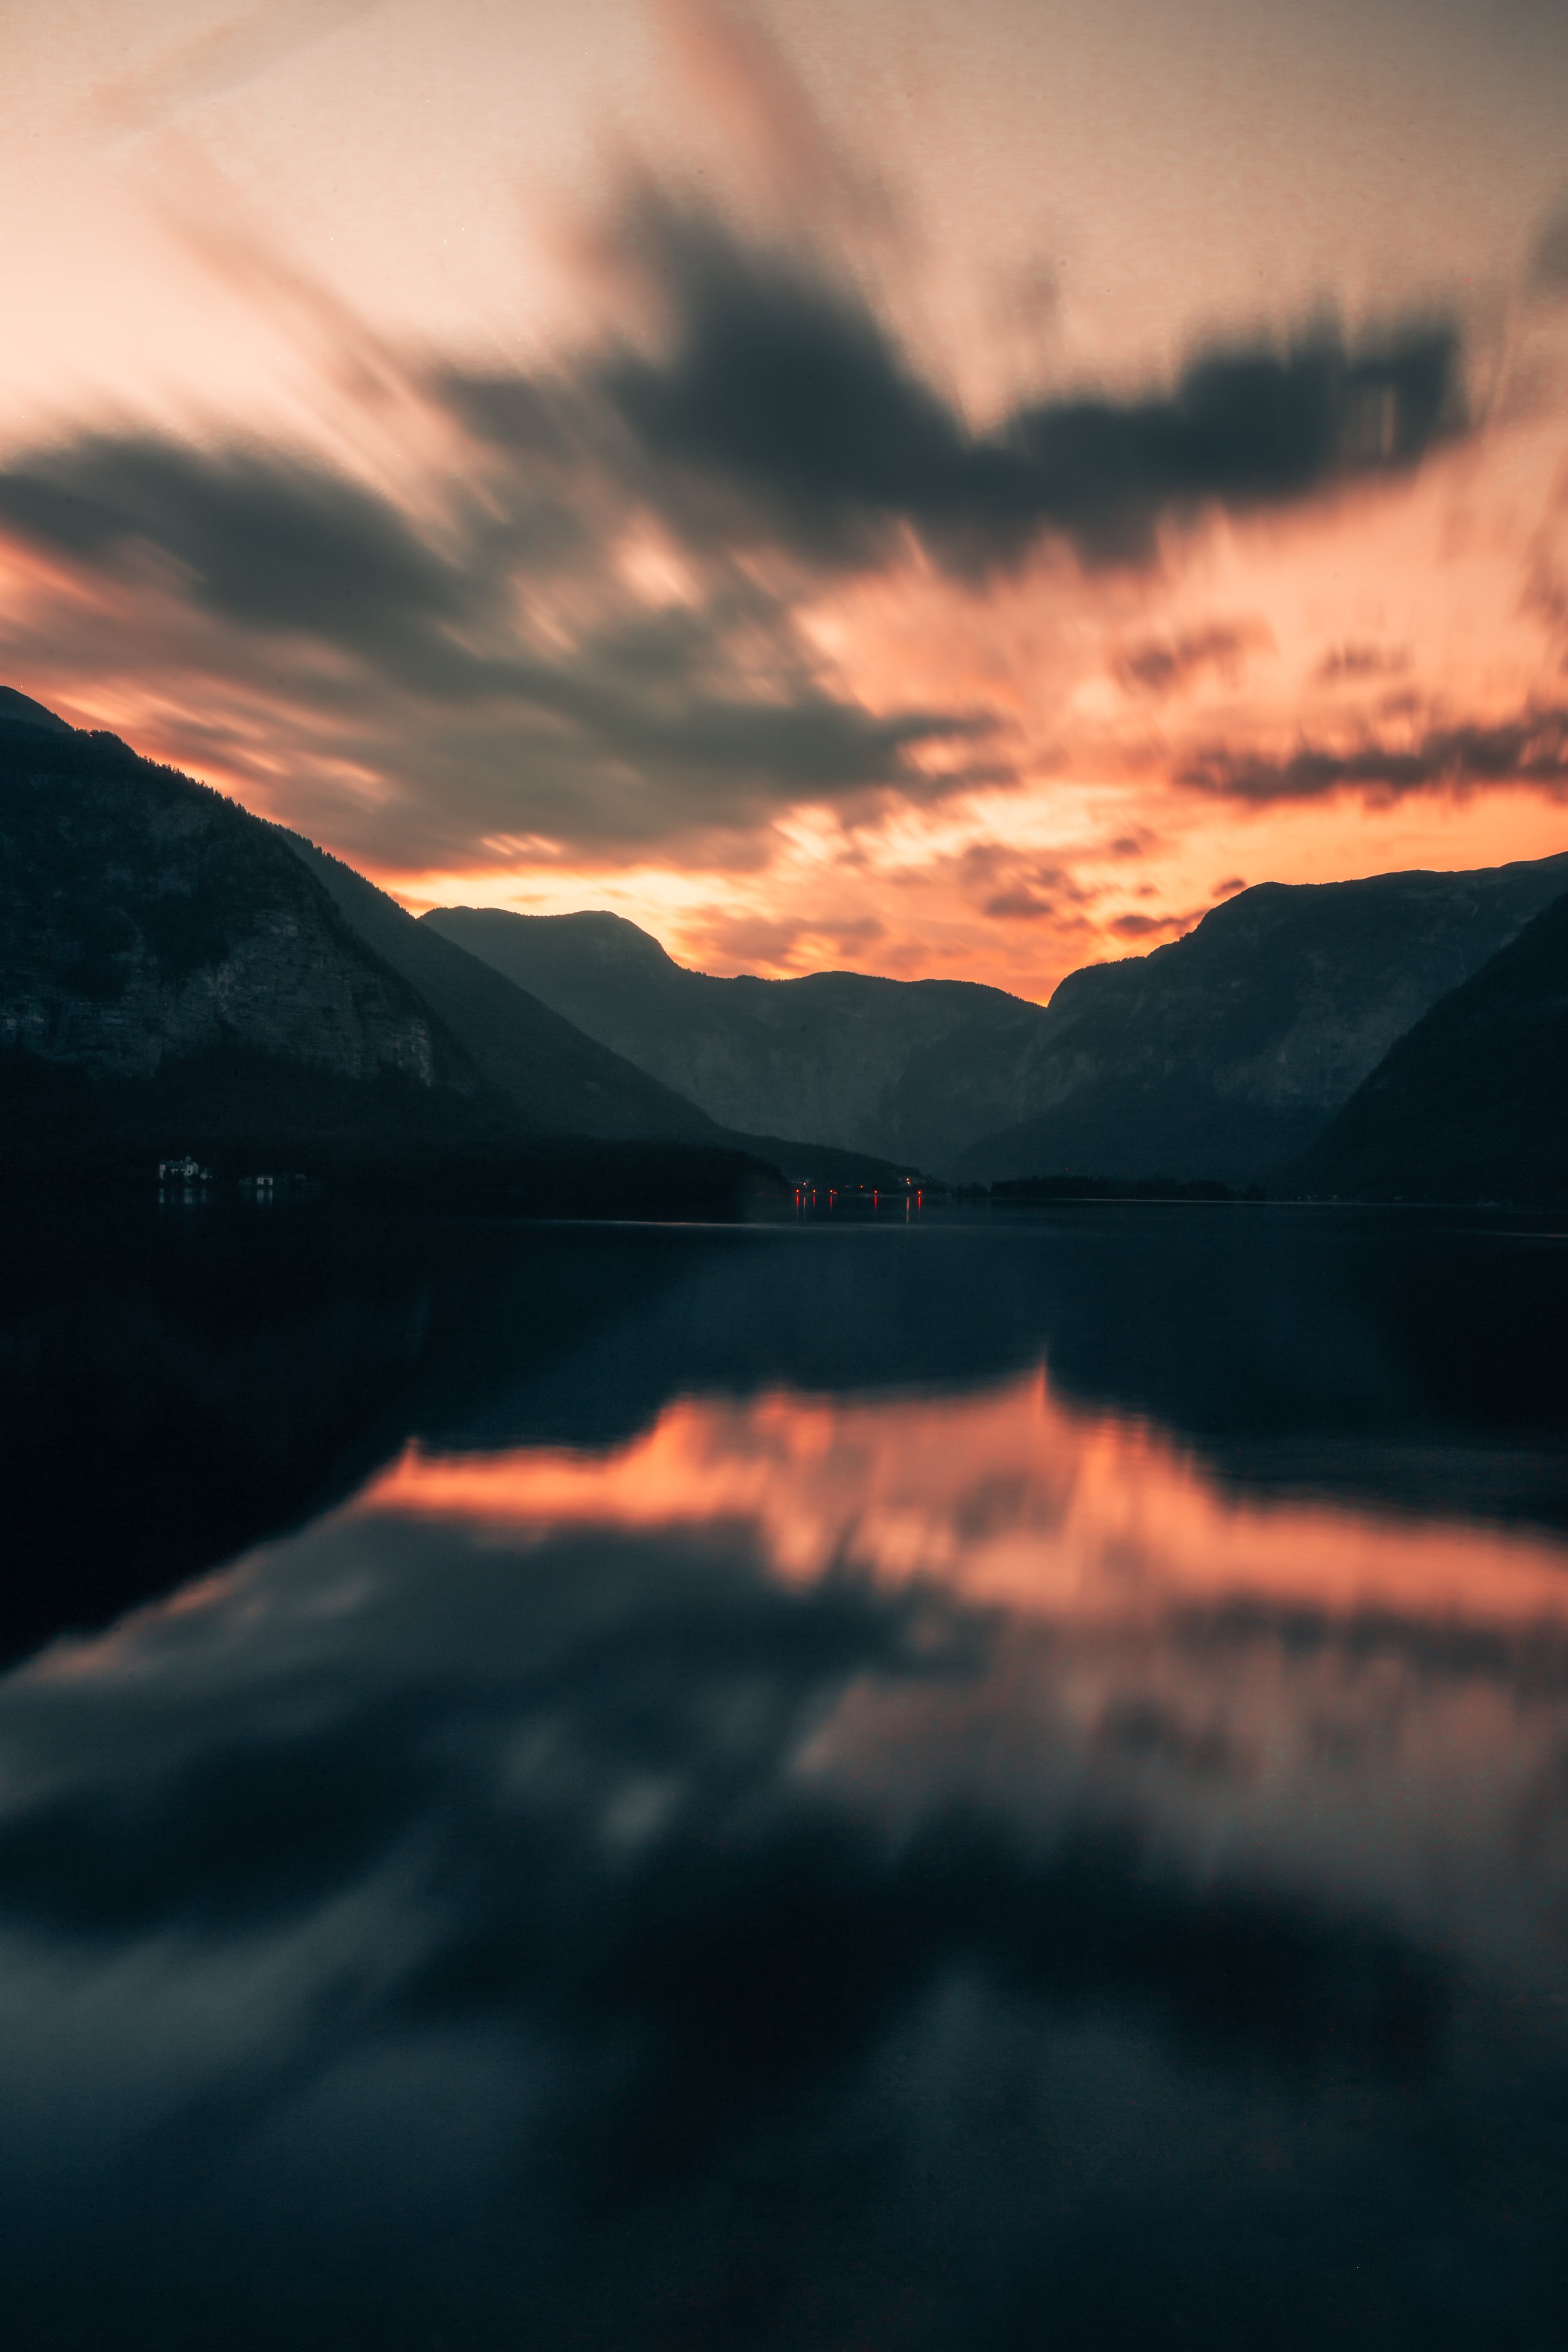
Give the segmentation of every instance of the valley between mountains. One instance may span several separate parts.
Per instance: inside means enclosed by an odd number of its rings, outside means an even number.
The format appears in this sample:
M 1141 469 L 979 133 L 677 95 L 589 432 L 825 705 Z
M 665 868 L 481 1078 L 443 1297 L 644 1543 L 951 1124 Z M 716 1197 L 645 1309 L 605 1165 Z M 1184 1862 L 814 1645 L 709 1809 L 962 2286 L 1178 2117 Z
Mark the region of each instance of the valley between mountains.
M 395 1172 L 412 1181 L 483 1181 L 537 1207 L 681 1202 L 722 1213 L 815 1182 L 889 1184 L 910 1174 L 974 1185 L 1031 1178 L 1216 1183 L 1321 1197 L 1557 1200 L 1568 1192 L 1568 855 L 1465 873 L 1408 872 L 1325 885 L 1258 885 L 1221 904 L 1175 944 L 1071 974 L 1044 1006 L 974 983 L 823 972 L 795 979 L 720 978 L 683 968 L 638 927 L 604 911 L 542 917 L 458 907 L 415 918 L 340 859 L 104 734 L 79 730 L 10 689 L 0 691 L 0 1165 L 14 1175 L 130 1170 L 168 1150 L 293 1166 L 353 1181 Z

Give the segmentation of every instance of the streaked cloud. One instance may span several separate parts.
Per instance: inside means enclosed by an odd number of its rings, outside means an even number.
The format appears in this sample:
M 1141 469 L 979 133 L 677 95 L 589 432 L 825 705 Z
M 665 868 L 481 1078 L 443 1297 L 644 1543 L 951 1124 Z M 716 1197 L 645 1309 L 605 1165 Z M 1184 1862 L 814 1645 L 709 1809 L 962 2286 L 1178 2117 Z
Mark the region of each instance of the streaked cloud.
M 1412 656 L 1408 647 L 1384 646 L 1373 643 L 1348 641 L 1332 647 L 1319 663 L 1313 674 L 1316 681 L 1331 684 L 1352 683 L 1401 674 L 1411 667 Z
M 840 579 L 926 563 L 971 601 L 1047 544 L 1089 571 L 1152 565 L 1161 528 L 1214 507 L 1241 511 L 1407 472 L 1464 424 L 1459 338 L 1454 327 L 1391 325 L 1351 338 L 1326 325 L 1279 346 L 1238 343 L 1192 361 L 1170 385 L 1121 398 L 1100 392 L 1033 401 L 978 433 L 909 353 L 863 289 L 824 258 L 761 241 L 643 183 L 626 200 L 616 228 L 622 266 L 646 294 L 642 330 L 605 330 L 552 368 L 475 370 L 375 340 L 372 382 L 353 315 L 302 295 L 310 340 L 342 343 L 340 397 L 362 407 L 384 462 L 362 470 L 274 439 L 96 427 L 14 453 L 0 471 L 0 529 L 51 564 L 57 655 L 67 661 L 119 603 L 124 668 L 150 665 L 149 630 L 179 646 L 185 696 L 266 694 L 311 753 L 279 782 L 290 727 L 280 716 L 269 793 L 281 813 L 386 866 L 477 863 L 508 845 L 709 845 L 721 862 L 755 856 L 742 840 L 792 808 L 832 807 L 849 819 L 1019 781 L 1016 723 L 994 691 L 868 697 L 806 623 Z M 1152 694 L 1207 667 L 1226 675 L 1268 632 L 1249 620 L 1206 626 L 1129 648 L 1125 671 Z M 1051 894 L 1016 876 L 986 892 L 994 917 L 1037 916 Z M 248 236 L 235 265 L 247 288 L 258 266 Z
M 1432 727 L 1403 745 L 1367 740 L 1342 750 L 1305 742 L 1279 758 L 1218 747 L 1203 751 L 1179 769 L 1177 782 L 1197 791 L 1258 804 L 1318 799 L 1349 790 L 1384 799 L 1436 788 L 1457 792 L 1480 785 L 1526 782 L 1568 800 L 1568 709 L 1548 707 L 1490 725 L 1469 723 Z
M 912 530 L 931 560 L 958 577 L 976 579 L 1021 561 L 1043 538 L 1058 537 L 1089 565 L 1152 562 L 1160 527 L 1217 509 L 1239 513 L 1295 503 L 1353 480 L 1406 473 L 1465 424 L 1460 333 L 1449 321 L 1394 321 L 1352 339 L 1326 321 L 1283 343 L 1240 341 L 1200 351 L 1171 383 L 1123 397 L 1091 392 L 1028 402 L 976 434 L 909 360 L 858 289 L 782 251 L 742 245 L 714 219 L 652 205 L 635 226 L 667 310 L 664 348 L 616 353 L 599 371 L 604 391 L 637 441 L 661 467 L 673 467 L 665 509 L 688 531 L 706 514 L 714 529 L 792 547 L 818 562 L 874 562 L 898 528 Z
M 1145 119 L 1108 121 L 1058 187 L 1067 117 L 1047 156 L 1013 123 L 1008 175 L 963 148 L 952 95 L 977 58 L 875 63 L 854 10 L 810 32 L 785 10 L 699 0 L 607 11 L 590 39 L 521 19 L 471 24 L 476 57 L 541 59 L 538 82 L 499 110 L 465 62 L 444 62 L 410 10 L 376 21 L 377 89 L 359 92 L 367 0 L 292 0 L 239 16 L 203 0 L 179 45 L 150 4 L 119 51 L 126 68 L 95 102 L 89 169 L 153 215 L 168 271 L 163 394 L 94 328 L 103 392 L 0 438 L 0 676 L 225 784 L 408 891 L 557 908 L 607 898 L 688 956 L 794 971 L 825 961 L 994 979 L 1038 995 L 1070 966 L 1190 919 L 1219 876 L 1324 873 L 1546 849 L 1560 773 L 1542 734 L 1476 717 L 1525 710 L 1558 631 L 1550 396 L 1525 411 L 1496 395 L 1497 368 L 1550 388 L 1556 313 L 1516 300 L 1540 184 L 1510 218 L 1506 253 L 1522 357 L 1504 362 L 1475 287 L 1432 266 L 1447 235 L 1427 225 L 1418 266 L 1380 268 L 1263 269 L 1252 216 L 1215 261 L 1213 159 L 1167 213 Z M 377 193 L 360 212 L 317 167 L 325 123 L 343 132 L 342 186 Z M 531 180 L 515 251 L 496 226 L 525 147 Z M 463 303 L 434 300 L 473 236 L 487 246 Z M 426 139 L 435 179 L 375 173 Z M 1028 29 L 980 11 L 979 46 Z
M 1173 693 L 1205 674 L 1216 674 L 1228 684 L 1240 677 L 1251 655 L 1272 646 L 1271 634 L 1262 623 L 1245 622 L 1233 623 L 1215 622 L 1169 637 L 1150 637 L 1121 649 L 1112 665 L 1118 682 L 1128 691 L 1153 697 Z

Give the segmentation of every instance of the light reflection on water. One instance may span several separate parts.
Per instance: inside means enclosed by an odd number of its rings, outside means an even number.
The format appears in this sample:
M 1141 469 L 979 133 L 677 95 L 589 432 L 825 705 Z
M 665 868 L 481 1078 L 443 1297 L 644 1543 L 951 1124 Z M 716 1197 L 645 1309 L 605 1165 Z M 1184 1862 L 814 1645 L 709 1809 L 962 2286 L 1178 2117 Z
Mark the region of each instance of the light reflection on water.
M 604 1530 L 664 1544 L 705 1528 L 743 1529 L 747 1556 L 785 1587 L 827 1580 L 926 1593 L 948 1640 L 963 1624 L 969 1643 L 961 1676 L 860 1678 L 844 1687 L 788 1761 L 905 1823 L 963 1797 L 1032 1832 L 1073 1816 L 1138 1814 L 1199 1878 L 1232 1864 L 1328 1900 L 1351 1899 L 1489 1957 L 1509 1977 L 1555 1989 L 1568 1952 L 1568 1843 L 1543 1874 L 1539 1833 L 1553 1821 L 1568 1749 L 1568 1546 L 1541 1534 L 1224 1493 L 1185 1453 L 1139 1421 L 1062 1409 L 1041 1370 L 981 1396 L 844 1401 L 768 1392 L 751 1400 L 682 1398 L 635 1443 L 605 1454 L 540 1447 L 473 1456 L 410 1449 L 363 1493 L 356 1514 L 408 1516 L 473 1543 L 517 1549 Z
M 527 1255 L 490 1328 L 473 1303 L 342 1498 L 101 1631 L 59 1637 L 0 1687 L 0 2198 L 16 2222 L 12 2305 L 24 2347 L 204 2345 L 869 2347 L 1568 2345 L 1568 1546 L 1553 1516 L 1558 1436 L 1405 1343 L 1458 1244 L 1438 1235 L 1381 1321 L 1293 1230 L 1235 1279 L 1270 1339 L 1229 1319 L 1213 1234 L 1155 1237 L 1185 1313 L 1196 1404 L 1184 1429 L 1151 1409 L 1173 1362 L 1143 1228 L 1069 1227 L 1072 1246 L 957 1237 L 945 1304 L 937 1263 L 835 1235 L 836 1258 L 695 1244 L 637 1287 L 637 1241 L 584 1243 L 555 1352 L 539 1354 L 558 1256 Z M 821 1329 L 789 1337 L 804 1269 L 859 1350 L 823 1370 Z M 1001 1269 L 1027 1309 L 977 1339 L 976 1275 Z M 1506 1234 L 1476 1243 L 1494 1304 L 1509 1280 Z M 1512 1356 L 1548 1344 L 1515 1298 Z
M 480 1453 L 438 1453 L 416 1443 L 364 1488 L 355 1507 L 519 1533 L 603 1527 L 650 1532 L 700 1523 L 744 1522 L 778 1577 L 809 1579 L 837 1570 L 888 1583 L 931 1579 L 964 1599 L 1064 1616 L 1165 1619 L 1184 1609 L 1237 1604 L 1302 1608 L 1334 1617 L 1405 1609 L 1431 1622 L 1555 1625 L 1568 1610 L 1564 1544 L 1529 1529 L 1489 1528 L 1308 1502 L 1239 1496 L 1218 1486 L 1193 1456 L 1143 1420 L 1061 1405 L 1042 1368 L 980 1394 L 843 1400 L 770 1391 L 751 1398 L 679 1398 L 629 1444 L 603 1451 L 539 1446 Z

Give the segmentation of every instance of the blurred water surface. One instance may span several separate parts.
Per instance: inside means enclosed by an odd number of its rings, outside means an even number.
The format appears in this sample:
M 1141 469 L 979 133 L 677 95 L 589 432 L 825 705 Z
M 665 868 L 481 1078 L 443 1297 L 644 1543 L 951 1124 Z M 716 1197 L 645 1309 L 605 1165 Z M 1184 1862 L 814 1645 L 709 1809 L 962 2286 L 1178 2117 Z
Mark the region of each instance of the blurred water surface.
M 1144 1206 L 731 1231 L 349 1222 L 318 1210 L 15 1232 L 0 1280 L 0 1468 L 9 1534 L 0 1628 L 0 2169 L 5 2341 L 22 2352 L 283 2347 L 898 2352 L 1122 2346 L 1568 2347 L 1568 1236 L 1530 1219 Z

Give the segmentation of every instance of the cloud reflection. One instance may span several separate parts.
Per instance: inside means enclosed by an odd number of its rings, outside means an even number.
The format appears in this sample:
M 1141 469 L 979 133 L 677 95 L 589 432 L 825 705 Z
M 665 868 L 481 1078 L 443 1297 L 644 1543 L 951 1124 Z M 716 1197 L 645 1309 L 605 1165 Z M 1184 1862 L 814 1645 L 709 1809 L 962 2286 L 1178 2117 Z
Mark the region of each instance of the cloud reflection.
M 636 1235 L 519 1248 L 515 1283 L 490 1281 L 405 1444 L 352 1502 L 93 1639 L 63 1640 L 0 1685 L 0 2190 L 19 2223 L 10 2305 L 28 2346 L 101 2342 L 111 2307 L 130 2345 L 239 2344 L 514 2345 L 522 2309 L 531 2347 L 1026 2344 L 1042 2294 L 1068 2346 L 1159 2340 L 1176 2301 L 1200 2302 L 1218 2342 L 1246 2343 L 1261 2299 L 1286 2297 L 1280 2342 L 1375 2344 L 1389 2308 L 1458 2352 L 1477 2314 L 1506 2343 L 1557 2308 L 1562 2259 L 1547 2193 L 1568 2085 L 1560 1988 L 1568 1805 L 1568 1556 L 1554 1533 L 1326 1496 L 1306 1479 L 1232 1488 L 1148 1412 L 1069 1394 L 1027 1339 L 1029 1281 L 1089 1281 L 1103 1340 L 1108 1295 L 1090 1221 L 1068 1251 L 1009 1235 L 1006 1330 L 975 1334 L 974 1274 L 997 1238 L 793 1234 L 680 1244 L 650 1283 Z M 1187 1227 L 1222 1380 L 1242 1365 L 1215 1310 L 1222 1271 Z M 990 1370 L 921 1364 L 947 1309 Z

